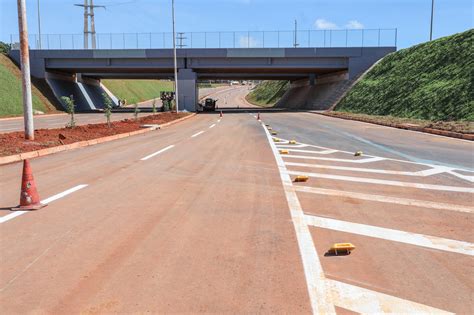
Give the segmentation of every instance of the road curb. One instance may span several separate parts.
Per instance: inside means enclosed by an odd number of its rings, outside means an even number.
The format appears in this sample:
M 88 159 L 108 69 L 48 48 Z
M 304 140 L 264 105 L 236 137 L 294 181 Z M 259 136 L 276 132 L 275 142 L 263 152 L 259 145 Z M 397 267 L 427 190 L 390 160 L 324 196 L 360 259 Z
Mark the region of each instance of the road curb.
M 44 156 L 60 152 L 68 151 L 80 148 L 98 144 L 112 141 L 123 138 L 145 133 L 170 126 L 190 118 L 194 117 L 197 113 L 193 113 L 189 115 L 167 123 L 163 124 L 158 127 L 153 127 L 130 132 L 113 135 L 89 140 L 81 141 L 73 143 L 49 148 L 28 152 L 8 156 L 0 157 L 0 165 L 3 165 L 21 161 L 26 159 L 30 159 Z
M 471 141 L 474 141 L 474 134 L 465 134 L 451 131 L 441 130 L 430 128 L 413 126 L 401 124 L 391 123 L 378 122 L 367 119 L 355 117 L 351 117 L 337 116 L 329 114 L 322 112 L 314 112 L 310 111 L 309 113 L 334 118 L 357 121 L 378 125 L 389 127 L 414 131 L 431 134 L 448 137 Z

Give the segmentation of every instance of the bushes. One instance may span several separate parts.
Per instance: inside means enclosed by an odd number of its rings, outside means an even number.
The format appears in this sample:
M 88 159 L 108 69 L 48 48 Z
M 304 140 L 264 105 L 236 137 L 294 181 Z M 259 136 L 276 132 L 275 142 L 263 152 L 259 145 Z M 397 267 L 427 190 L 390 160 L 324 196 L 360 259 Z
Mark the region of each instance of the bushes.
M 387 56 L 366 75 L 348 94 L 337 106 L 335 110 L 378 115 L 383 115 L 439 121 L 465 120 L 474 121 L 474 88 L 472 80 L 474 72 L 474 53 L 472 48 L 474 36 L 474 30 L 470 30 L 463 33 L 457 34 L 419 45 L 393 53 Z

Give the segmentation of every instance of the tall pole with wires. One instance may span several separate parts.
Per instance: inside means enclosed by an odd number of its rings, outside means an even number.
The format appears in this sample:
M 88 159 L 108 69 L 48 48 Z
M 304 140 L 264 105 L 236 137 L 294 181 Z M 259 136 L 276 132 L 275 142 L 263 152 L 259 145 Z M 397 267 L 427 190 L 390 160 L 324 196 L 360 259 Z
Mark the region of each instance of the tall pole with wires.
M 41 35 L 41 26 L 40 9 L 40 0 L 37 0 L 37 11 L 38 29 L 38 33 L 39 37 L 38 42 L 38 48 L 40 49 L 42 48 Z
M 178 112 L 179 108 L 179 101 L 178 82 L 177 57 L 176 44 L 175 23 L 175 15 L 174 0 L 172 0 L 172 24 L 173 40 L 173 44 L 174 64 L 174 82 L 175 94 L 176 112 Z
M 431 9 L 431 14 L 430 31 L 430 41 L 432 41 L 433 30 L 433 26 L 434 10 L 434 0 L 432 0 Z

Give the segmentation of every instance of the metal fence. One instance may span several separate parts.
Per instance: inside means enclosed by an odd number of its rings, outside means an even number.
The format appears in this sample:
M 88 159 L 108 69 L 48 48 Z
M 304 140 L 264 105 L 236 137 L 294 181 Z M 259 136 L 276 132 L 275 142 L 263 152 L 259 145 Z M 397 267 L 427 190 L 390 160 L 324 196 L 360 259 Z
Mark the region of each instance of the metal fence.
M 286 48 L 295 47 L 368 47 L 397 46 L 397 29 L 339 29 L 337 30 L 312 30 L 286 31 L 241 31 L 209 32 L 181 32 L 177 40 L 177 48 Z M 95 49 L 133 49 L 172 48 L 172 33 L 167 31 L 162 33 L 96 33 L 96 40 Z M 44 34 L 40 37 L 36 34 L 29 34 L 30 49 L 84 49 L 84 34 Z M 19 36 L 11 34 L 10 39 L 13 48 L 18 48 Z M 88 48 L 93 48 L 90 34 Z

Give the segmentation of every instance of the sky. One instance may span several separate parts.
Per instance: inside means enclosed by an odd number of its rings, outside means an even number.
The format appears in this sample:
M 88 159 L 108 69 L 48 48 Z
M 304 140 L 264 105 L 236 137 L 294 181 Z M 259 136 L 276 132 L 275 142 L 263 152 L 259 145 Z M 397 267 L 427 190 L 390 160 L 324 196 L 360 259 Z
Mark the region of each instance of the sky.
M 405 48 L 429 40 L 431 0 L 240 0 L 175 0 L 176 24 L 177 31 L 187 32 L 210 31 L 243 31 L 237 40 L 241 44 L 258 45 L 262 39 L 258 34 L 246 36 L 247 31 L 261 31 L 292 30 L 297 19 L 299 30 L 325 30 L 334 29 L 339 30 L 350 29 L 355 35 L 358 29 L 386 29 L 397 28 L 397 48 Z M 95 20 L 97 33 L 149 33 L 170 32 L 172 28 L 171 19 L 171 0 L 95 0 L 94 5 L 105 4 L 107 9 L 96 8 Z M 83 0 L 40 0 L 42 34 L 80 34 L 83 30 L 83 9 L 72 4 L 83 3 Z M 474 8 L 472 0 L 435 0 L 435 7 L 433 37 L 437 38 L 467 30 L 473 27 Z M 0 0 L 0 41 L 10 42 L 10 34 L 18 34 L 18 26 L 16 0 Z M 38 33 L 37 0 L 26 0 L 29 34 Z M 300 39 L 303 46 L 306 37 Z

